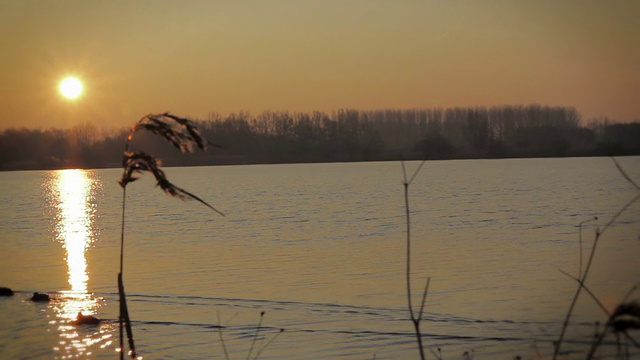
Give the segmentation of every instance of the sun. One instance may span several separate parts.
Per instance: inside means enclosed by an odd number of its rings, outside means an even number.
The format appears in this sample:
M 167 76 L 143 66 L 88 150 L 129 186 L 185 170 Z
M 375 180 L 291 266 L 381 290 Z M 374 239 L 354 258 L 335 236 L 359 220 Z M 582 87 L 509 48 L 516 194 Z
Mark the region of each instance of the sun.
M 59 84 L 59 91 L 62 96 L 68 99 L 72 100 L 77 98 L 82 95 L 83 89 L 83 84 L 79 79 L 75 77 L 70 76 L 63 79 Z

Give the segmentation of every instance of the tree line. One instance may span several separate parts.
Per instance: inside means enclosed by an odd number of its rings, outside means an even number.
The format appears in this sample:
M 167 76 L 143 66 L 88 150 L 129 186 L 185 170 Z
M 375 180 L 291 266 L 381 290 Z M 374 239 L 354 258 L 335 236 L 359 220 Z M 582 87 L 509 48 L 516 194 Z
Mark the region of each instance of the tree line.
M 606 119 L 593 119 L 585 125 L 575 108 L 529 105 L 523 106 L 469 107 L 398 110 L 341 110 L 330 113 L 321 112 L 301 113 L 267 111 L 255 116 L 243 112 L 223 116 L 212 113 L 207 120 L 195 120 L 203 136 L 218 145 L 209 151 L 185 156 L 176 155 L 168 145 L 151 136 L 138 136 L 133 144 L 160 158 L 166 166 L 361 161 L 411 159 L 434 159 L 635 155 L 640 154 L 640 121 L 629 123 L 619 123 Z M 10 128 L 0 132 L 0 170 L 119 167 L 129 128 L 107 132 L 88 123 L 68 129 L 40 129 Z

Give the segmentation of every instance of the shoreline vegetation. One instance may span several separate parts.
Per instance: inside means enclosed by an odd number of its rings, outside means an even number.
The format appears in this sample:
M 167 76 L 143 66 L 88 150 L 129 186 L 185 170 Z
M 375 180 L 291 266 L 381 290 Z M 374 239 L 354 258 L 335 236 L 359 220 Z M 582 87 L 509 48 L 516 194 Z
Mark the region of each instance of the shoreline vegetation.
M 640 155 L 640 119 L 630 123 L 620 123 L 604 118 L 584 121 L 575 108 L 534 105 L 518 106 L 505 105 L 492 107 L 442 108 L 401 110 L 394 109 L 365 111 L 345 109 L 331 113 L 317 112 L 309 113 L 277 112 L 267 111 L 255 116 L 242 112 L 224 117 L 213 113 L 205 120 L 193 120 L 203 137 L 216 139 L 217 148 L 213 151 L 195 154 L 187 158 L 175 154 L 162 140 L 150 134 L 142 134 L 137 140 L 139 146 L 154 154 L 167 166 L 243 165 L 252 164 L 343 162 L 415 160 L 603 156 Z M 19 170 L 45 170 L 71 168 L 111 168 L 120 167 L 121 144 L 130 132 L 130 128 L 109 131 L 103 130 L 88 122 L 69 129 L 41 129 L 9 128 L 0 132 L 0 171 Z

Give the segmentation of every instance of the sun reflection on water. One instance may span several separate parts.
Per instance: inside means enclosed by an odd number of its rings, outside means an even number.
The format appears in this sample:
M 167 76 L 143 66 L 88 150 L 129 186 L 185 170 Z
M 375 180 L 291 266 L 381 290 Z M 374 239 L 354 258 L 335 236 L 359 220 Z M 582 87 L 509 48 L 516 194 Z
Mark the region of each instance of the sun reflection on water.
M 84 328 L 70 324 L 70 321 L 75 320 L 80 311 L 85 315 L 95 315 L 101 305 L 101 301 L 88 291 L 89 273 L 87 269 L 87 262 L 86 253 L 92 245 L 95 239 L 93 224 L 95 209 L 95 192 L 100 184 L 99 179 L 95 178 L 92 172 L 84 170 L 61 170 L 55 172 L 49 187 L 51 195 L 52 206 L 55 212 L 55 228 L 56 238 L 65 250 L 66 261 L 68 272 L 68 281 L 70 289 L 60 291 L 60 300 L 52 303 L 57 319 L 51 323 L 57 324 L 57 328 L 62 339 L 54 350 L 61 353 L 61 358 L 67 358 L 79 356 L 88 356 L 92 354 L 92 346 L 99 346 L 103 348 L 111 343 L 111 330 L 106 326 L 102 325 L 98 327 Z

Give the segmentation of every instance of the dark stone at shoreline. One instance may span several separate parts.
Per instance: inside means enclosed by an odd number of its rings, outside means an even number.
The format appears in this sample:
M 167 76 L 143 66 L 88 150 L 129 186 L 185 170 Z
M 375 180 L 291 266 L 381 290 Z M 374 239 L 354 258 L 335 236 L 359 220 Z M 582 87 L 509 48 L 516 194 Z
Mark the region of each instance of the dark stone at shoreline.
M 14 294 L 13 290 L 7 287 L 0 287 L 0 296 L 13 296 Z

